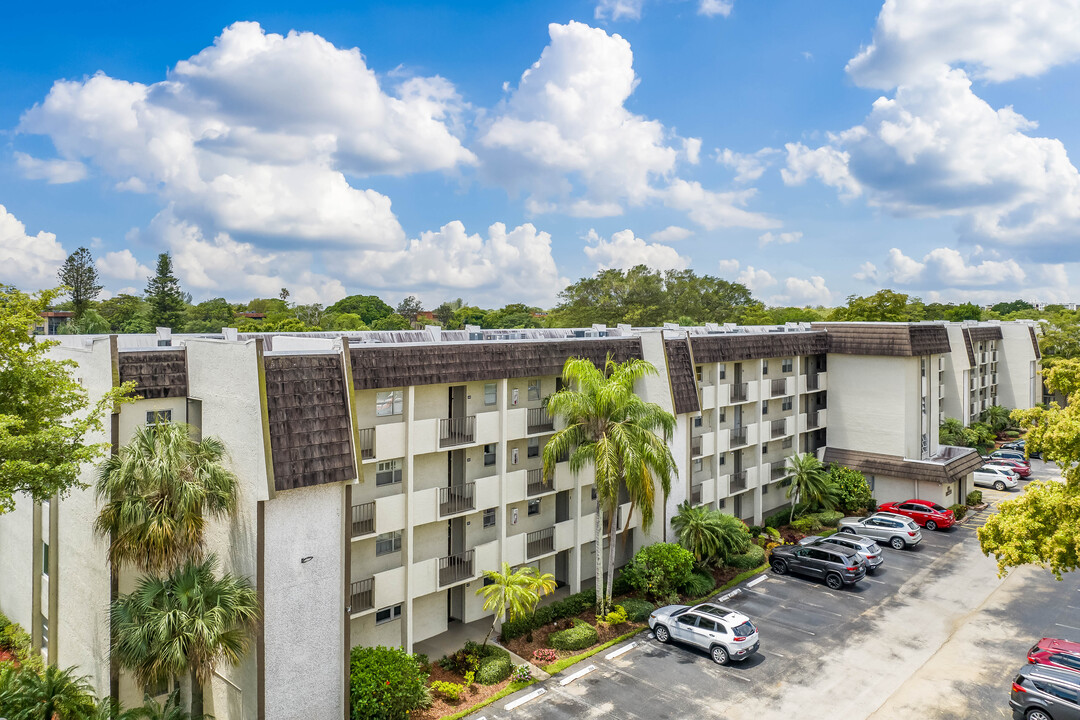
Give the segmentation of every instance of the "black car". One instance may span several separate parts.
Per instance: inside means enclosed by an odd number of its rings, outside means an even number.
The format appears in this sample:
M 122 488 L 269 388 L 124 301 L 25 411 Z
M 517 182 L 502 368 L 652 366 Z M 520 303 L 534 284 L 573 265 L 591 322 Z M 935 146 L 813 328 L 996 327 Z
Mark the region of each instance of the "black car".
M 999 448 L 1003 450 L 1014 450 L 1024 452 L 1025 450 L 1026 441 L 1024 439 L 1003 443 Z M 1041 459 L 1041 452 L 1032 451 L 1027 457 Z
M 1080 673 L 1051 667 L 1044 665 L 1026 665 L 1018 671 L 1012 683 L 1010 704 L 1014 720 L 1080 720 Z
M 773 548 L 770 562 L 773 572 L 781 575 L 791 572 L 824 579 L 829 588 L 836 589 L 855 583 L 866 575 L 866 561 L 853 551 L 838 547 L 786 545 L 781 545 Z

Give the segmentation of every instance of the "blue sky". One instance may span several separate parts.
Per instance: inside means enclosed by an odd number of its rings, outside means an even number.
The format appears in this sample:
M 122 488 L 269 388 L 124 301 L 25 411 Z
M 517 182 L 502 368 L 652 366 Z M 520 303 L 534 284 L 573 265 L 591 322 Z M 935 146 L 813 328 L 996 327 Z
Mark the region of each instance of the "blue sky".
M 0 51 L 0 280 L 30 289 L 51 285 L 66 252 L 90 246 L 109 292 L 141 290 L 157 252 L 171 251 L 183 284 L 196 298 L 272 296 L 284 285 L 300 301 L 329 303 L 348 293 L 373 292 L 392 300 L 414 293 L 431 305 L 455 296 L 485 306 L 518 300 L 548 306 L 566 283 L 604 267 L 686 268 L 748 283 L 757 297 L 774 304 L 839 304 L 845 296 L 891 286 L 933 300 L 1072 300 L 1080 233 L 1080 178 L 1069 152 L 1078 146 L 1080 0 L 825 2 L 725 0 L 596 0 L 536 3 L 309 3 L 301 10 L 273 3 L 199 3 L 134 11 L 123 3 L 15 8 L 9 22 L 18 29 Z

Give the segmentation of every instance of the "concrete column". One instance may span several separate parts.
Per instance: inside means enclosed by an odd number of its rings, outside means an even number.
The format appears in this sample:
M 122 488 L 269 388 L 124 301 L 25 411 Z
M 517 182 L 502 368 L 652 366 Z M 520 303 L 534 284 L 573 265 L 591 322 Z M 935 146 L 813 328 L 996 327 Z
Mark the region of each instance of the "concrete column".
M 403 401 L 405 416 L 402 421 L 406 423 L 403 489 L 405 496 L 404 529 L 402 535 L 402 555 L 404 567 L 405 598 L 401 626 L 402 635 L 401 642 L 406 652 L 412 652 L 413 640 L 413 600 L 411 582 L 411 569 L 413 562 L 413 508 L 414 498 L 413 493 L 415 465 L 411 445 L 412 422 L 415 416 L 415 386 L 406 386 Z

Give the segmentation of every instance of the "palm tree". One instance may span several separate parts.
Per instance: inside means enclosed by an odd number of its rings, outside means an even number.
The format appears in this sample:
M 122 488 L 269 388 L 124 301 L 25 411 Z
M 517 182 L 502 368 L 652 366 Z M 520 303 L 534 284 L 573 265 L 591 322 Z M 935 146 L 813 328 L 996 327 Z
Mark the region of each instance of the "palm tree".
M 501 571 L 485 571 L 485 577 L 492 582 L 477 589 L 476 594 L 484 597 L 483 609 L 495 613 L 492 624 L 482 645 L 485 646 L 497 622 L 507 615 L 511 620 L 533 611 L 541 596 L 553 592 L 556 587 L 554 575 L 550 573 L 540 574 L 536 567 L 522 567 L 512 571 L 508 562 L 503 562 Z
M 982 412 L 982 421 L 987 424 L 994 433 L 999 433 L 1005 430 L 1009 426 L 1010 420 L 1010 412 L 1008 408 L 1000 405 L 992 405 Z
M 687 500 L 679 505 L 677 512 L 670 521 L 680 544 L 694 555 L 697 562 L 702 565 L 719 555 L 722 529 L 717 515 L 707 508 L 692 506 Z
M 791 481 L 786 496 L 793 502 L 789 522 L 794 519 L 795 505 L 801 501 L 832 510 L 836 504 L 836 489 L 819 459 L 811 453 L 795 454 L 789 458 L 789 472 L 785 479 Z
M 944 445 L 961 446 L 964 441 L 963 433 L 964 427 L 963 423 L 959 420 L 955 418 L 947 418 L 939 425 L 939 442 Z
M 237 506 L 238 478 L 224 466 L 225 447 L 218 438 L 209 437 L 197 442 L 191 438 L 189 426 L 179 423 L 156 423 L 138 428 L 132 441 L 102 465 L 96 485 L 97 498 L 104 504 L 94 525 L 98 534 L 110 538 L 109 557 L 115 568 L 127 562 L 146 572 L 168 572 L 203 554 L 203 535 L 206 517 L 222 518 L 231 515 Z
M 225 572 L 219 579 L 215 576 L 218 563 L 216 556 L 211 555 L 201 562 L 189 561 L 167 578 L 142 577 L 132 593 L 120 597 L 111 607 L 111 619 L 115 632 L 114 651 L 121 667 L 131 671 L 138 683 L 147 685 L 187 675 L 192 679 L 190 715 L 196 719 L 203 715 L 203 684 L 208 682 L 217 665 L 224 661 L 237 666 L 250 645 L 252 631 L 259 617 L 257 594 L 248 581 Z
M 643 530 L 648 531 L 653 521 L 657 480 L 665 500 L 669 493 L 672 474 L 678 474 L 668 443 L 674 430 L 675 418 L 656 404 L 643 402 L 634 392 L 634 383 L 644 377 L 658 372 L 651 363 L 636 358 L 617 364 L 609 356 L 602 372 L 590 359 L 568 358 L 563 369 L 564 389 L 549 397 L 546 408 L 551 416 L 561 418 L 564 427 L 554 434 L 543 449 L 544 477 L 551 477 L 557 460 L 568 455 L 570 470 L 576 475 L 588 465 L 593 465 L 596 495 L 595 532 L 595 576 L 598 616 L 607 613 L 614 579 L 615 538 L 619 493 L 625 487 L 631 501 L 631 517 L 635 507 L 640 509 Z M 603 512 L 609 513 L 609 566 L 612 570 L 605 587 L 603 567 Z
M 144 705 L 139 708 L 135 708 L 125 712 L 122 720 L 202 720 L 201 717 L 191 716 L 183 706 L 180 697 L 180 691 L 178 687 L 168 695 L 164 704 L 158 703 L 155 699 L 148 696 L 144 698 Z
M 91 687 L 84 676 L 76 676 L 74 667 L 64 670 L 49 664 L 40 674 L 29 669 L 6 668 L 0 671 L 0 712 L 13 720 L 89 720 L 97 713 L 97 704 Z

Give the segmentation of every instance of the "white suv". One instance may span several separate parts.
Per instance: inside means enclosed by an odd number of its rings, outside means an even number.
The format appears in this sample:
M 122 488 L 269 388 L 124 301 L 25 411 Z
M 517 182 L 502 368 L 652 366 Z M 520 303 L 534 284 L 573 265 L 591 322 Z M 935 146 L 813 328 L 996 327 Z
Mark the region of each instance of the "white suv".
M 1002 491 L 1017 487 L 1018 483 L 1016 474 L 1004 467 L 989 465 L 985 465 L 973 473 L 975 485 L 994 488 L 995 490 Z

